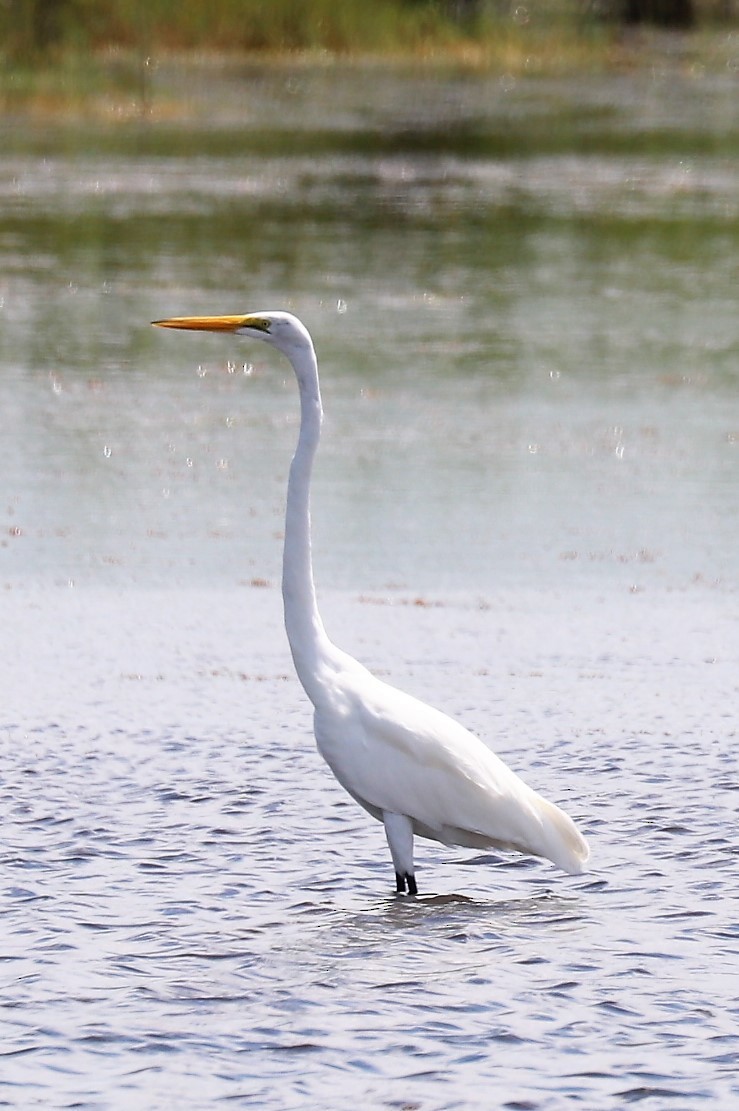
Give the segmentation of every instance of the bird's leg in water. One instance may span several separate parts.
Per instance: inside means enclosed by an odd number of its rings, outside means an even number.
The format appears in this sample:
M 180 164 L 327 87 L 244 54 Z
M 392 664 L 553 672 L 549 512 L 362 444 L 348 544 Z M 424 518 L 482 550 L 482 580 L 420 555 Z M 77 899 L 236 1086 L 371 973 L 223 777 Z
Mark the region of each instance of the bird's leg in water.
M 407 888 L 409 895 L 417 895 L 417 887 L 414 873 L 413 854 L 413 827 L 410 819 L 405 815 L 383 811 L 383 821 L 387 839 L 396 873 L 396 891 L 403 894 Z
M 396 872 L 396 893 L 405 893 L 407 883 L 408 894 L 414 896 L 418 893 L 416 881 L 414 876 L 408 873 L 402 874 Z

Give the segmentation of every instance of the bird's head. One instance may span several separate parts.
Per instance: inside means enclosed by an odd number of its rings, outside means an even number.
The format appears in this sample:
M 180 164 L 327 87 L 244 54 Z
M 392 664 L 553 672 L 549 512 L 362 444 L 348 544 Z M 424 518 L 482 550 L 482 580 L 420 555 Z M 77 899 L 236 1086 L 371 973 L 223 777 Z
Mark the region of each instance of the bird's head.
M 240 315 L 180 317 L 161 320 L 152 322 L 155 326 L 178 329 L 219 332 L 253 337 L 267 342 L 292 359 L 301 352 L 312 351 L 313 347 L 309 333 L 300 320 L 288 312 L 280 311 L 261 311 Z

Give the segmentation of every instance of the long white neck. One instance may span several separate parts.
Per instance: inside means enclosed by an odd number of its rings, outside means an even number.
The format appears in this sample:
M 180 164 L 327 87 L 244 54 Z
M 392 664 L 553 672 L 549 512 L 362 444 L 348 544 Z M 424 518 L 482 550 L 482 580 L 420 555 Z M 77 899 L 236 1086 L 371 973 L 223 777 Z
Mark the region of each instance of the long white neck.
M 282 586 L 285 626 L 297 674 L 308 696 L 315 705 L 322 690 L 321 675 L 335 650 L 328 639 L 318 610 L 312 571 L 310 509 L 310 485 L 313 460 L 319 443 L 322 419 L 322 410 L 316 357 L 312 346 L 290 357 L 299 384 L 301 413 L 299 438 L 290 469 L 287 493 Z

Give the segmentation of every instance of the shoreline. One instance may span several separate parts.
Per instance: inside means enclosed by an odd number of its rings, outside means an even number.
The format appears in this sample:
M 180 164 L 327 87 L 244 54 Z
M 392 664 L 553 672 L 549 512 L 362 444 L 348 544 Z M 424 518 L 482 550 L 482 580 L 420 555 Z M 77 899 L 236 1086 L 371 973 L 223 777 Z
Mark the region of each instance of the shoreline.
M 173 50 L 106 47 L 93 52 L 62 51 L 53 63 L 26 65 L 7 63 L 0 75 L 0 121 L 15 117 L 46 119 L 95 119 L 123 123 L 142 118 L 158 121 L 185 120 L 191 115 L 192 88 L 184 96 L 181 86 L 190 76 L 205 80 L 263 74 L 345 73 L 355 69 L 365 74 L 404 71 L 465 77 L 498 77 L 515 80 L 613 76 L 662 71 L 695 78 L 739 73 L 739 32 L 700 29 L 686 32 L 647 30 L 615 31 L 611 28 L 597 32 L 560 35 L 510 36 L 499 42 L 469 40 L 401 51 L 343 53 L 317 49 L 303 51 Z

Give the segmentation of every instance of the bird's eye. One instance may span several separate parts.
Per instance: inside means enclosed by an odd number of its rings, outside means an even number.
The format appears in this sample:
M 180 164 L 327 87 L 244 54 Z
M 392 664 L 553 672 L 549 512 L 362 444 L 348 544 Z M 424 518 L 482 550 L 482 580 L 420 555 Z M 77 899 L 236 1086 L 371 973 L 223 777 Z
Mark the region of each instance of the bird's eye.
M 244 322 L 244 326 L 266 333 L 269 333 L 271 329 L 271 323 L 268 319 L 259 317 L 247 317 Z

